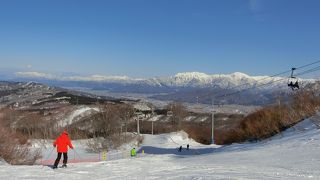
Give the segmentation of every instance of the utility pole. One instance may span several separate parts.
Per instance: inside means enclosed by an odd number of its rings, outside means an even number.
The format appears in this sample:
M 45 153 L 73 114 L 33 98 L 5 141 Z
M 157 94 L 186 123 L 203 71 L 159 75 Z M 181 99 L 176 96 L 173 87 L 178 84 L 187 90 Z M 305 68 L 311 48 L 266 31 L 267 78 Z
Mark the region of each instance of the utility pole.
M 152 127 L 151 131 L 152 135 L 154 134 L 153 129 L 154 131 L 154 123 L 153 125 L 154 121 L 152 120 L 151 123 L 152 123 Z M 154 110 L 152 106 L 151 108 L 152 112 L 152 116 L 151 119 L 153 118 L 154 114 Z
M 140 117 L 138 117 L 137 120 L 137 132 L 139 136 L 140 134 L 140 127 L 139 123 Z
M 124 138 L 126 142 L 127 130 L 127 123 L 128 113 L 126 110 L 125 117 L 125 122 L 124 123 L 125 127 L 125 131 Z M 122 126 L 121 125 L 121 127 L 122 127 Z
M 134 112 L 134 118 L 137 122 L 137 134 L 140 135 L 140 127 L 139 123 L 141 112 L 138 112 L 138 109 L 135 109 Z
M 212 110 L 211 125 L 211 144 L 212 144 L 216 143 L 214 141 L 214 100 L 212 97 Z
M 152 122 L 152 136 L 154 133 L 153 131 L 154 127 L 154 123 L 153 125 L 154 121 L 150 121 Z
M 127 135 L 127 124 L 128 112 L 126 112 L 125 119 L 125 131 Z
M 99 104 L 98 96 L 96 96 L 96 104 Z

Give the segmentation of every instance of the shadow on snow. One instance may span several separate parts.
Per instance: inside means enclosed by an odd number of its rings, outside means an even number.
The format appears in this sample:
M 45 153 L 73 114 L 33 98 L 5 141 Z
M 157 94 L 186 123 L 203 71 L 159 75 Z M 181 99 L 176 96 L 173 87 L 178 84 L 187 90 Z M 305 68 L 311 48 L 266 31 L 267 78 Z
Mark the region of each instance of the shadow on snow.
M 196 149 L 190 148 L 188 151 L 186 148 L 182 148 L 182 150 L 183 151 L 179 152 L 179 148 L 164 148 L 149 146 L 142 146 L 138 151 L 138 153 L 142 153 L 142 150 L 144 150 L 144 153 L 147 154 L 157 154 L 161 155 L 166 154 L 185 155 L 196 155 L 207 154 L 215 152 L 218 149 L 214 148 L 202 148 Z

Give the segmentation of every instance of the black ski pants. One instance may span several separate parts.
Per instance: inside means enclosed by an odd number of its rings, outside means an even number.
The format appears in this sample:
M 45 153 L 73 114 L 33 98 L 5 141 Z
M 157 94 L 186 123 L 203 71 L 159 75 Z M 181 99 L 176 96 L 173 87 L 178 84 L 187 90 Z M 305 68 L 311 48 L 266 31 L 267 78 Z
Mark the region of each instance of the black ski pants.
M 60 161 L 62 154 L 63 154 L 63 164 L 67 164 L 68 157 L 67 153 L 62 153 L 58 153 L 57 157 L 55 161 L 54 166 L 57 167 Z

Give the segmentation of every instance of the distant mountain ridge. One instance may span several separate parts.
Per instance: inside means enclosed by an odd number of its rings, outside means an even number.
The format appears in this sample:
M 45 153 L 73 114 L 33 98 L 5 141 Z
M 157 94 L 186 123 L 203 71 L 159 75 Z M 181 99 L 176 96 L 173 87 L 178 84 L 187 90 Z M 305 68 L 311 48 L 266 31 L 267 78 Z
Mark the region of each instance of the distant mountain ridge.
M 11 80 L 20 81 L 33 81 L 59 87 L 97 90 L 101 90 L 114 93 L 130 93 L 153 94 L 152 98 L 160 100 L 171 101 L 197 102 L 196 97 L 202 97 L 198 99 L 200 103 L 211 103 L 212 97 L 216 97 L 246 89 L 250 89 L 237 97 L 221 97 L 216 99 L 216 103 L 235 104 L 241 104 L 258 105 L 270 103 L 273 98 L 281 93 L 286 93 L 290 91 L 287 85 L 288 77 L 251 76 L 240 72 L 236 72 L 231 74 L 218 74 L 210 75 L 199 72 L 191 72 L 177 73 L 176 75 L 167 77 L 159 77 L 144 79 L 132 78 L 125 76 L 113 76 L 93 75 L 89 76 L 73 75 L 58 75 L 36 72 L 16 72 L 11 78 Z M 309 79 L 299 79 L 299 82 L 302 87 L 307 84 L 315 80 Z
M 219 74 L 209 75 L 204 73 L 198 72 L 193 72 L 177 73 L 176 75 L 167 77 L 158 77 L 146 79 L 142 79 L 132 78 L 125 76 L 105 76 L 101 75 L 81 76 L 55 76 L 55 75 L 37 72 L 16 72 L 15 74 L 16 78 L 20 79 L 37 80 L 44 81 L 69 82 L 70 84 L 74 84 L 77 82 L 80 84 L 86 84 L 84 83 L 92 84 L 96 83 L 101 85 L 102 84 L 111 84 L 128 85 L 126 86 L 134 85 L 138 86 L 159 87 L 166 87 L 171 88 L 180 87 L 206 88 L 210 87 L 233 88 L 237 86 L 242 86 L 238 88 L 242 88 L 258 86 L 269 83 L 273 86 L 277 86 L 287 79 L 283 77 L 255 76 L 250 76 L 246 74 L 240 72 L 236 72 L 231 74 Z M 278 81 L 282 81 L 278 83 Z

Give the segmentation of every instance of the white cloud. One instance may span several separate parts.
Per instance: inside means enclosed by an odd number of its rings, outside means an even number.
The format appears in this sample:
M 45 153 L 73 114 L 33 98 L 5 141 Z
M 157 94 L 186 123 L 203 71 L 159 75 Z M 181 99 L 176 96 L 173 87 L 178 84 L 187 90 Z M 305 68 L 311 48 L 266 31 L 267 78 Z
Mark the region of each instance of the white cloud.
M 31 71 L 29 72 L 16 72 L 15 75 L 19 77 L 36 78 L 53 79 L 57 80 L 72 81 L 121 81 L 136 80 L 125 76 L 109 76 L 99 75 L 81 76 L 59 76 L 46 73 Z
M 31 63 L 30 65 L 29 63 L 26 67 L 29 69 L 33 68 L 32 67 Z
M 125 80 L 129 80 L 130 78 L 126 76 L 112 76 L 96 75 L 92 75 L 90 76 L 77 76 L 67 77 L 63 78 L 66 80 L 79 81 L 111 81 L 116 80 L 114 81 Z
M 42 78 L 51 79 L 55 79 L 56 77 L 54 75 L 45 73 L 37 72 L 31 71 L 33 72 L 16 72 L 15 75 L 19 77 L 23 77 L 36 78 Z

